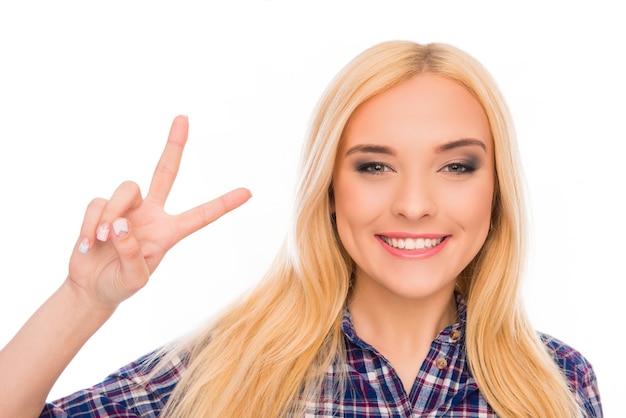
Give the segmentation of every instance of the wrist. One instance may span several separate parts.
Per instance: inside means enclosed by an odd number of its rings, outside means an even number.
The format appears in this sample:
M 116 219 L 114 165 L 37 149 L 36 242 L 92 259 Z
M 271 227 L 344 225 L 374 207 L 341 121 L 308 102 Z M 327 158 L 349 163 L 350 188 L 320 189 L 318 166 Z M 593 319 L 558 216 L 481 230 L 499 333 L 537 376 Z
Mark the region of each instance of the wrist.
M 68 303 L 68 307 L 73 310 L 78 314 L 87 314 L 90 316 L 102 316 L 108 318 L 117 309 L 118 303 L 108 303 L 101 301 L 96 298 L 86 289 L 74 281 L 68 276 L 61 286 L 57 291 L 61 296 Z

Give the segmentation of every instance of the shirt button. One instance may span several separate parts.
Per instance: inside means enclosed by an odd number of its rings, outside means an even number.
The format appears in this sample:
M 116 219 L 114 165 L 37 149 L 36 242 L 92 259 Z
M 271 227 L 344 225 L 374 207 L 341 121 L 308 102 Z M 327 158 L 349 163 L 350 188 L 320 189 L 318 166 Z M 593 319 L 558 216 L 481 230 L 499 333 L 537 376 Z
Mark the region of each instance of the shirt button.
M 454 330 L 452 330 L 450 335 L 450 339 L 455 342 L 459 340 L 460 336 L 460 331 L 456 329 Z
M 436 361 L 436 367 L 441 370 L 447 367 L 447 360 L 444 358 L 438 358 Z

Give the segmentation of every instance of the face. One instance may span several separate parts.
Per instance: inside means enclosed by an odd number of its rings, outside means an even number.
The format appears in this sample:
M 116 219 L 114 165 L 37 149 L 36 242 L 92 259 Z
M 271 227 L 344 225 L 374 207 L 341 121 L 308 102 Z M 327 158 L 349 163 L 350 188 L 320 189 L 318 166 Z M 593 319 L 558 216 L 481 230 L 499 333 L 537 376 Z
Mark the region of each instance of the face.
M 427 73 L 413 77 L 397 86 L 366 101 L 353 113 L 344 133 L 335 164 L 333 186 L 337 228 L 341 241 L 357 266 L 352 297 L 360 293 L 416 300 L 453 293 L 456 278 L 475 256 L 483 245 L 489 231 L 494 182 L 493 146 L 487 117 L 481 105 L 463 86 L 447 78 Z

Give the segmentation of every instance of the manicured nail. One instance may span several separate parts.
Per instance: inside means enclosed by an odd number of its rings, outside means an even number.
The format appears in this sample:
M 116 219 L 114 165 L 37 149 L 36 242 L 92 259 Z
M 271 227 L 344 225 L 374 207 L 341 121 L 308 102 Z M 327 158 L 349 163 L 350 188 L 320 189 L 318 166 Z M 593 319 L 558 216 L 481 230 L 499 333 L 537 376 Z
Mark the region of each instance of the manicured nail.
M 127 220 L 123 218 L 122 218 L 115 220 L 113 223 L 113 231 L 115 235 L 119 237 L 123 237 L 127 234 L 129 229 Z
M 110 225 L 107 223 L 103 223 L 98 227 L 97 232 L 96 238 L 101 241 L 106 242 L 108 238 L 110 231 Z
M 78 252 L 85 254 L 88 252 L 89 248 L 89 242 L 88 238 L 84 237 L 80 242 L 78 248 Z

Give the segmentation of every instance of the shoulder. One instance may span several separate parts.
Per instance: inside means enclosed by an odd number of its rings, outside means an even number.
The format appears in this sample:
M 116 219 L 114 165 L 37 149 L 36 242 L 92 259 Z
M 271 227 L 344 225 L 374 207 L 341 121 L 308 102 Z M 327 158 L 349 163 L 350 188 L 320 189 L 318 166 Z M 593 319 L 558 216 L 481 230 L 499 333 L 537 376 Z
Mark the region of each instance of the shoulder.
M 543 333 L 538 334 L 548 351 L 559 365 L 564 372 L 569 376 L 571 373 L 573 378 L 577 375 L 582 373 L 584 375 L 592 374 L 594 373 L 591 365 L 587 359 L 577 350 L 558 339 L 550 335 Z
M 125 366 L 110 375 L 109 378 L 116 378 L 126 380 L 134 384 L 148 389 L 151 391 L 157 391 L 164 386 L 174 386 L 186 369 L 188 359 L 184 353 L 169 353 L 163 350 L 159 350 L 148 354 Z
M 579 351 L 560 340 L 548 334 L 540 333 L 539 335 L 547 350 L 552 356 L 566 378 L 572 390 L 580 403 L 587 412 L 587 416 L 594 417 L 601 417 L 602 415 L 599 391 L 596 375 L 591 364 Z
M 186 368 L 187 359 L 184 355 L 170 354 L 161 351 L 157 351 L 144 356 L 109 375 L 105 380 L 98 384 L 47 404 L 40 417 L 70 417 L 74 416 L 89 417 L 155 417 L 160 413 L 180 378 Z

